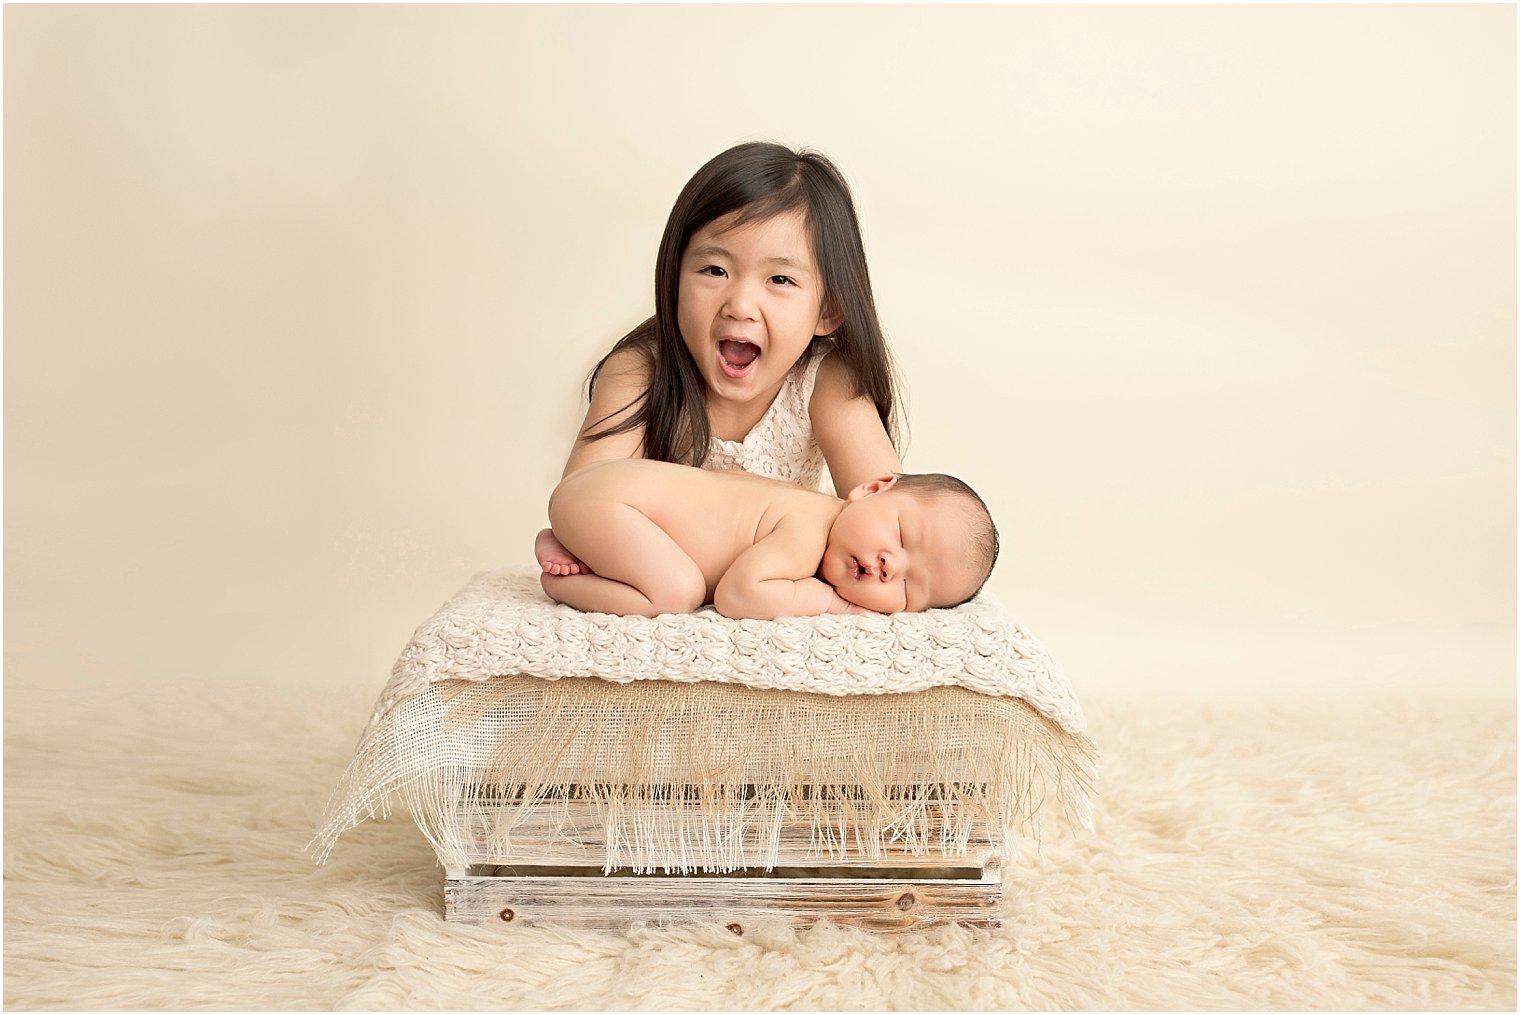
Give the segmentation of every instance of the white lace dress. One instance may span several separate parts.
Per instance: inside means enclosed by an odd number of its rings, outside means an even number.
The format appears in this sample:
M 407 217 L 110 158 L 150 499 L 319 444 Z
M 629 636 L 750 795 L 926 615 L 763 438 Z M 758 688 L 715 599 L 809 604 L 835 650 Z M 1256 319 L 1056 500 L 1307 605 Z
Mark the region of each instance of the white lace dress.
M 816 381 L 817 373 L 826 351 L 798 361 L 786 378 L 771 406 L 742 441 L 726 441 L 713 436 L 708 457 L 703 467 L 710 470 L 737 469 L 791 483 L 812 490 L 818 490 L 825 462 L 821 450 L 814 439 L 809 413 L 809 405 Z

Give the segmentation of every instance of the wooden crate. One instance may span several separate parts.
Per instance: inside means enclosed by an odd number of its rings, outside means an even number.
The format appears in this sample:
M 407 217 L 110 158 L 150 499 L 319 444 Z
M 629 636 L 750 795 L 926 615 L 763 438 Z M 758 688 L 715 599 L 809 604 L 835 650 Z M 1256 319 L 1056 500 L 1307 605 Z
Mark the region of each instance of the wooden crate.
M 968 841 L 925 851 L 922 845 L 935 829 L 919 829 L 918 849 L 893 842 L 820 842 L 811 822 L 786 823 L 773 830 L 774 842 L 746 842 L 750 857 L 775 856 L 773 867 L 747 866 L 729 873 L 698 843 L 673 844 L 663 861 L 670 867 L 695 873 L 637 873 L 627 868 L 604 872 L 607 855 L 606 830 L 591 804 L 577 801 L 550 816 L 540 810 L 517 819 L 504 839 L 501 824 L 477 809 L 469 820 L 474 842 L 471 865 L 445 870 L 444 918 L 456 922 L 619 929 L 638 923 L 712 922 L 740 934 L 756 921 L 779 919 L 805 926 L 826 917 L 833 922 L 879 931 L 917 930 L 952 923 L 996 927 L 1002 898 L 1001 861 L 986 827 L 975 825 Z

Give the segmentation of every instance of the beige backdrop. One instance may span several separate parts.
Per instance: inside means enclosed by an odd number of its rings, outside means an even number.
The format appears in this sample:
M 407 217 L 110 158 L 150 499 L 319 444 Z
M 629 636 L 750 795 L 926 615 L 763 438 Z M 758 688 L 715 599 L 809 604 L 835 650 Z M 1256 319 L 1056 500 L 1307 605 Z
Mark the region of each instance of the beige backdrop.
M 153 679 L 380 684 L 409 632 L 476 570 L 530 561 L 530 544 L 582 410 L 585 373 L 611 342 L 650 311 L 653 255 L 666 212 L 686 177 L 719 149 L 755 137 L 822 148 L 855 185 L 882 316 L 909 385 L 909 467 L 962 473 L 986 494 L 1006 537 L 992 592 L 1051 645 L 1084 696 L 1147 687 L 1199 690 L 1407 680 L 1507 688 L 1515 673 L 1515 17 L 1512 6 L 1292 7 L 167 7 L 7 6 L 5 25 L 5 678 L 13 709 L 39 688 Z

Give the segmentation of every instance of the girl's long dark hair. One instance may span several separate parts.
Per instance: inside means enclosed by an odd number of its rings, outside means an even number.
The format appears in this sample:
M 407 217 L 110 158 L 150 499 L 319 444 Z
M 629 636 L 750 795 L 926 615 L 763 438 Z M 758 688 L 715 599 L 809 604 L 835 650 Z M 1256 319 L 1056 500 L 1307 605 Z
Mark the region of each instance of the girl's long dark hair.
M 677 312 L 681 257 L 696 230 L 737 211 L 734 226 L 801 210 L 823 278 L 824 305 L 841 314 L 841 324 L 828 336 L 851 377 L 853 395 L 871 398 L 893 446 L 898 445 L 897 386 L 892 360 L 877 316 L 856 211 L 845 179 L 824 155 L 767 142 L 750 142 L 726 150 L 701 167 L 678 195 L 661 239 L 655 270 L 656 313 L 624 336 L 596 366 L 588 382 L 588 396 L 594 389 L 598 374 L 612 356 L 625 349 L 638 351 L 649 366 L 650 385 L 637 399 L 587 427 L 581 438 L 590 441 L 643 427 L 643 454 L 650 459 L 701 466 L 707 457 L 712 437 L 702 378 L 680 335 Z M 827 347 L 826 340 L 815 338 L 805 356 Z M 619 423 L 607 425 L 608 419 L 632 409 Z

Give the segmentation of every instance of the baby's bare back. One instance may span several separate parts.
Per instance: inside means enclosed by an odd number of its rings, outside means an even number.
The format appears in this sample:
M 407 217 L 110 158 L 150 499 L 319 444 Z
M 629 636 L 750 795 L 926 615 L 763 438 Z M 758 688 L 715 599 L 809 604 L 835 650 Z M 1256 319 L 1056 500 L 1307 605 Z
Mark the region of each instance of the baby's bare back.
M 583 502 L 632 507 L 655 523 L 698 565 L 704 576 L 710 596 L 717 583 L 739 555 L 770 533 L 782 517 L 797 516 L 818 527 L 822 537 L 839 511 L 837 498 L 743 472 L 711 472 L 683 465 L 639 459 L 622 459 L 594 463 L 567 477 L 556 491 L 555 497 L 574 497 Z M 567 542 L 566 549 L 580 556 L 583 552 Z

